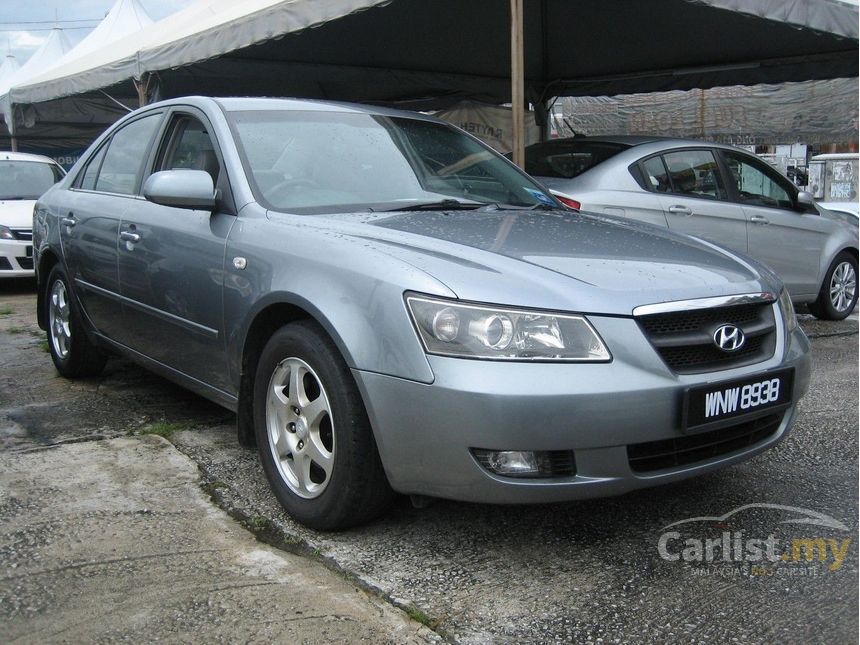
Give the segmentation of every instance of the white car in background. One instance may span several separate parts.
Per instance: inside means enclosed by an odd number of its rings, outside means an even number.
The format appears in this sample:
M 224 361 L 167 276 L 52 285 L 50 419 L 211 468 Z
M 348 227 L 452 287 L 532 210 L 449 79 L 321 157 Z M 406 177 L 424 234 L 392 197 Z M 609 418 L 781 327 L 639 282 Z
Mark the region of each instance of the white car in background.
M 32 242 L 33 207 L 38 198 L 65 175 L 65 171 L 58 164 L 48 157 L 30 154 L 10 152 L 0 152 L 0 278 L 34 277 Z

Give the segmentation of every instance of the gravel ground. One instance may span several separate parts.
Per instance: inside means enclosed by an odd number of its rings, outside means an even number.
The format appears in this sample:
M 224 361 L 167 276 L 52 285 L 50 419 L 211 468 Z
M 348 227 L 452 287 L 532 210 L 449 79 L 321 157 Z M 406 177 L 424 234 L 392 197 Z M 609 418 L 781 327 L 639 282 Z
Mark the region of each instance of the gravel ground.
M 367 527 L 335 534 L 321 534 L 300 527 L 281 511 L 267 487 L 255 453 L 236 446 L 233 415 L 122 360 L 111 360 L 100 380 L 70 383 L 56 377 L 33 318 L 31 294 L 0 293 L 0 329 L 7 358 L 0 380 L 0 451 L 134 434 L 158 424 L 180 450 L 198 463 L 214 500 L 257 532 L 259 539 L 318 559 L 424 620 L 446 639 L 464 642 L 564 641 L 605 642 L 856 642 L 858 630 L 857 492 L 858 488 L 858 372 L 857 315 L 841 323 L 823 323 L 801 314 L 801 324 L 812 339 L 815 365 L 812 385 L 791 435 L 775 449 L 718 474 L 614 498 L 550 506 L 485 506 L 440 501 L 420 511 L 401 498 L 387 517 Z M 701 521 L 681 525 L 682 538 L 673 543 L 673 553 L 680 553 L 687 539 L 697 542 L 729 533 L 731 540 L 776 538 L 782 546 L 797 538 L 823 539 L 829 550 L 807 562 L 802 548 L 796 563 L 790 548 L 781 549 L 791 561 L 751 563 L 717 560 L 711 563 L 668 561 L 659 556 L 658 540 L 669 524 L 699 516 L 721 516 L 751 503 L 794 508 L 749 507 L 719 521 Z M 824 524 L 810 524 L 806 511 L 825 515 Z

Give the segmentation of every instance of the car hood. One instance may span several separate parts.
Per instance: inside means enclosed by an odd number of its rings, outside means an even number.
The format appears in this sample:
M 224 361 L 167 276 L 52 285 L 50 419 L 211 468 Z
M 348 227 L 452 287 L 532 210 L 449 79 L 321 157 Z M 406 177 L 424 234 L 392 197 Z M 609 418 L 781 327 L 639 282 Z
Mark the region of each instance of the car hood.
M 33 211 L 36 200 L 0 200 L 0 225 L 15 228 L 32 228 L 33 222 Z
M 331 223 L 336 220 L 339 234 L 349 234 L 432 275 L 462 299 L 544 308 L 629 315 L 636 306 L 674 300 L 779 290 L 779 282 L 766 268 L 706 242 L 633 221 L 601 215 L 560 211 L 497 211 L 431 211 L 319 216 Z

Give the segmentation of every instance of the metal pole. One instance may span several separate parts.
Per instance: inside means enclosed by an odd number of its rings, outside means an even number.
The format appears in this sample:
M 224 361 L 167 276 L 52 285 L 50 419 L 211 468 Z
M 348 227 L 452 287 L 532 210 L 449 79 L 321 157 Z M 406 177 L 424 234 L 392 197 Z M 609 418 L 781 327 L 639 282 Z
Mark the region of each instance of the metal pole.
M 510 0 L 511 12 L 511 85 L 512 107 L 512 158 L 514 163 L 520 167 L 524 167 L 524 154 L 525 140 L 524 136 L 525 120 L 523 31 L 523 0 Z

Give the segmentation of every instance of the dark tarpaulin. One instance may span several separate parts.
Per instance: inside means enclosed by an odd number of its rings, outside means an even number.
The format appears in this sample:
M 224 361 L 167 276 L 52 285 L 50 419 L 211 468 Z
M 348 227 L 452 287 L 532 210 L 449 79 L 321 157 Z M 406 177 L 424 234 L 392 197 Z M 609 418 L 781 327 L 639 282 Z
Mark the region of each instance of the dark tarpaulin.
M 507 0 L 394 0 L 384 3 L 338 1 L 345 15 L 314 24 L 322 0 L 255 1 L 256 10 L 203 31 L 191 34 L 102 66 L 107 75 L 82 72 L 72 78 L 12 89 L 13 104 L 67 95 L 100 97 L 91 79 L 112 77 L 111 95 L 122 100 L 137 99 L 131 75 L 147 75 L 161 98 L 194 94 L 225 95 L 293 96 L 394 104 L 413 109 L 443 108 L 465 98 L 494 103 L 510 102 L 510 18 Z M 857 7 L 831 0 L 537 0 L 524 0 L 525 83 L 527 100 L 537 104 L 558 95 L 596 96 L 858 76 Z M 17 118 L 18 135 L 25 139 L 39 129 L 39 119 L 33 129 Z M 244 34 L 264 34 L 247 46 Z M 286 34 L 287 24 L 304 25 Z M 232 9 L 241 14 L 241 5 L 233 2 Z

